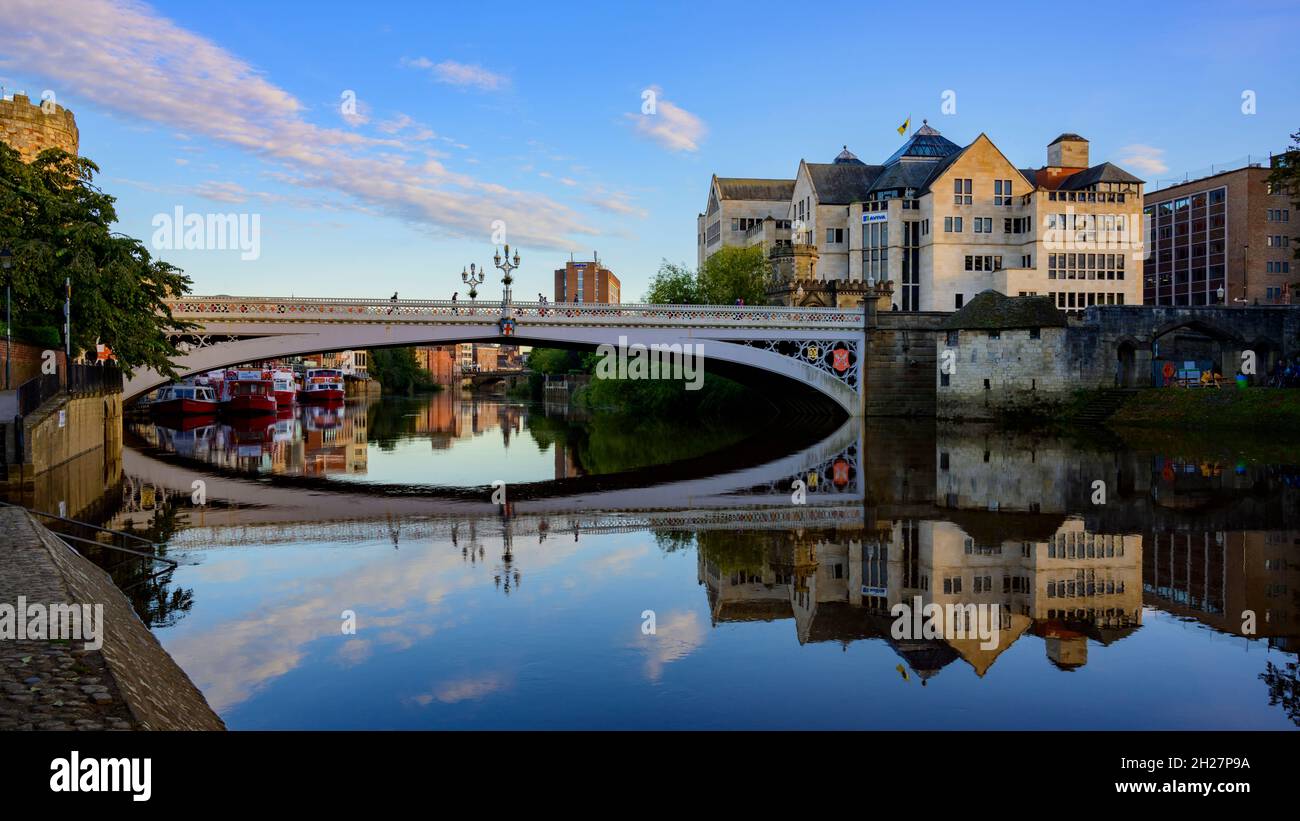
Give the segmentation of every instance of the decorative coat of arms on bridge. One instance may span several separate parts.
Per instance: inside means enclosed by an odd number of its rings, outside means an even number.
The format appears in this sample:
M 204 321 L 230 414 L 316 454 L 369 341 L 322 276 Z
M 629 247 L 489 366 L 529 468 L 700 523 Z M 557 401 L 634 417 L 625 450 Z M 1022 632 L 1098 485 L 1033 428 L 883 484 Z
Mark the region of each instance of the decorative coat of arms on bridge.
M 498 321 L 499 331 L 499 335 L 507 337 L 511 337 L 515 335 L 516 320 L 512 317 L 503 317 Z

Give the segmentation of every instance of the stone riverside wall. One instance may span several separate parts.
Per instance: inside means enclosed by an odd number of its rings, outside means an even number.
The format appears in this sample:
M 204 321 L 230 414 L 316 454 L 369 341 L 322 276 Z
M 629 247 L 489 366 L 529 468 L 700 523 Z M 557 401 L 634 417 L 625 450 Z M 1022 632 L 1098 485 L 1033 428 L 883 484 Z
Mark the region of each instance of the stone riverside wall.
M 1038 338 L 1033 337 L 1030 329 L 1001 330 L 997 338 L 984 330 L 951 331 L 938 337 L 938 357 L 950 352 L 952 363 L 949 373 L 945 374 L 937 366 L 933 378 L 938 385 L 938 417 L 943 418 L 986 419 L 1019 412 L 1042 413 L 1063 401 L 1084 384 L 1091 384 L 1095 379 L 1083 380 L 1079 366 L 1091 360 L 1073 355 L 1066 328 L 1037 328 Z
M 23 161 L 29 163 L 43 150 L 50 148 L 60 148 L 75 155 L 78 151 L 79 133 L 72 112 L 52 102 L 42 106 L 39 100 L 35 103 L 23 94 L 16 94 L 10 99 L 0 99 L 0 139 L 19 152 Z
M 120 392 L 80 396 L 63 394 L 44 403 L 40 408 L 23 419 L 23 451 L 7 468 L 7 474 L 0 474 L 0 485 L 27 486 L 37 476 L 80 455 L 104 449 L 107 463 L 120 456 L 122 445 L 122 400 Z
M 932 417 L 936 412 L 937 342 L 944 337 L 937 327 L 950 314 L 935 312 L 890 312 L 882 311 L 869 316 L 867 333 L 868 347 L 865 369 L 866 391 L 863 413 L 868 416 L 909 416 Z
M 82 642 L 0 640 L 0 729 L 95 729 L 218 730 L 226 728 L 199 691 L 139 618 L 107 574 L 71 549 L 23 509 L 0 506 L 0 602 L 15 606 L 20 595 L 30 603 L 103 604 L 103 647 L 98 651 L 84 650 Z

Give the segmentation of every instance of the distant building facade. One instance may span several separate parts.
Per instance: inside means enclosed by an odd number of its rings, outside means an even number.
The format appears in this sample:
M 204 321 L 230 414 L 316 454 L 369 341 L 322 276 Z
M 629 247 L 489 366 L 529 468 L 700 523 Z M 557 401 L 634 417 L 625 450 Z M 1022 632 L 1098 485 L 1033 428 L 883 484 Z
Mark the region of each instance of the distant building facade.
M 1143 210 L 1149 226 L 1149 255 L 1143 265 L 1143 303 L 1151 305 L 1207 305 L 1240 302 L 1251 304 L 1291 304 L 1300 301 L 1300 269 L 1296 266 L 1290 196 L 1271 191 L 1267 181 L 1271 168 L 1249 166 L 1148 193 Z
M 767 250 L 790 242 L 791 219 L 789 213 L 796 181 L 787 179 L 723 178 L 714 175 L 710 182 L 706 211 L 697 215 L 697 265 L 701 267 L 710 256 L 725 247 L 748 247 L 759 243 Z
M 984 133 L 963 148 L 924 123 L 881 165 L 868 165 L 846 148 L 829 163 L 800 162 L 784 215 L 792 227 L 787 244 L 773 243 L 774 300 L 803 305 L 855 304 L 867 293 L 863 285 L 893 281 L 894 307 L 903 311 L 953 311 L 984 290 L 993 289 L 1009 295 L 1047 295 L 1062 311 L 1079 313 L 1091 305 L 1138 304 L 1143 296 L 1138 263 L 1141 257 L 1142 180 L 1108 162 L 1089 166 L 1089 141 L 1075 134 L 1062 134 L 1048 146 L 1046 166 L 1017 169 Z M 726 235 L 728 213 L 741 220 L 742 204 L 761 222 L 760 204 L 771 212 L 782 189 L 775 184 L 732 191 L 716 176 L 711 183 L 710 209 L 717 198 L 717 216 L 701 215 L 701 262 L 716 245 L 744 244 L 743 238 Z M 741 199 L 762 194 L 770 199 Z
M 590 261 L 568 261 L 563 268 L 554 271 L 554 302 L 597 303 L 606 303 L 615 304 L 621 302 L 621 285 L 619 279 L 597 259 Z
M 456 346 L 425 346 L 414 349 L 418 366 L 429 372 L 434 382 L 440 385 L 450 385 L 459 375 Z

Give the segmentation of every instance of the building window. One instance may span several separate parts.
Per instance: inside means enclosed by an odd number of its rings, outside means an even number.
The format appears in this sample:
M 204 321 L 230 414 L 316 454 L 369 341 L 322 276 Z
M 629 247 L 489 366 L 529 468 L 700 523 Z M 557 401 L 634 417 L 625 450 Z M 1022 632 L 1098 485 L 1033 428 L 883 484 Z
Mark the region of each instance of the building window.
M 1012 205 L 1011 180 L 994 180 L 994 206 L 1008 206 Z
M 965 258 L 965 270 L 970 271 L 986 271 L 990 272 L 995 271 L 1002 270 L 1003 258 L 999 255 L 967 255 Z
M 955 296 L 955 308 L 959 310 L 963 307 L 964 303 L 964 295 L 961 293 L 956 293 Z
M 879 281 L 887 278 L 888 272 L 888 223 L 872 223 L 863 226 L 863 277 L 869 281 Z
M 901 309 L 905 311 L 920 311 L 920 256 L 919 221 L 906 221 L 902 223 L 903 232 L 902 265 L 902 302 Z
M 959 178 L 954 180 L 954 204 L 959 205 L 967 205 L 972 204 L 972 180 L 968 178 Z
M 1032 339 L 1041 339 L 1041 329 L 1036 327 L 1029 329 L 1029 337 Z
M 838 228 L 828 228 L 826 231 L 826 244 L 843 244 L 844 240 L 844 229 Z
M 963 230 L 963 218 L 959 216 L 955 217 L 944 217 L 944 231 L 948 233 L 961 233 Z

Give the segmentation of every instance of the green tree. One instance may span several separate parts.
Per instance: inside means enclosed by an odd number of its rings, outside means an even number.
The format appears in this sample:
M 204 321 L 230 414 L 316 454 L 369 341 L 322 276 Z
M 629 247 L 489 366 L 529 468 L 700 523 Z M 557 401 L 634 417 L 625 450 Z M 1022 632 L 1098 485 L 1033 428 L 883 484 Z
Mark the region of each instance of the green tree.
M 0 142 L 0 247 L 8 247 L 13 255 L 12 280 L 16 328 L 51 329 L 62 328 L 66 276 L 72 281 L 71 347 L 74 353 L 93 349 L 96 343 L 108 344 L 127 373 L 144 366 L 173 377 L 172 359 L 180 353 L 167 334 L 193 328 L 193 324 L 174 319 L 164 300 L 188 293 L 191 282 L 179 269 L 153 257 L 139 240 L 111 231 L 117 220 L 113 197 L 102 192 L 92 181 L 100 169 L 91 161 L 54 148 L 45 151 L 28 164 L 9 146 Z
M 671 263 L 664 259 L 652 280 L 643 302 L 654 304 L 700 304 L 700 299 L 695 274 L 683 264 Z
M 761 246 L 744 247 L 724 247 L 708 258 L 700 270 L 696 282 L 700 302 L 707 304 L 732 304 L 738 299 L 743 299 L 745 304 L 762 305 L 767 303 L 766 287 L 768 283 L 770 266 Z
M 529 369 L 535 373 L 547 375 L 561 375 L 573 372 L 582 372 L 590 369 L 585 367 L 583 353 L 571 350 L 546 348 L 534 348 L 529 355 Z
M 368 368 L 371 375 L 389 392 L 410 394 L 416 391 L 426 391 L 436 389 L 432 376 L 428 371 L 420 367 L 416 359 L 414 348 L 400 348 L 371 350 Z

